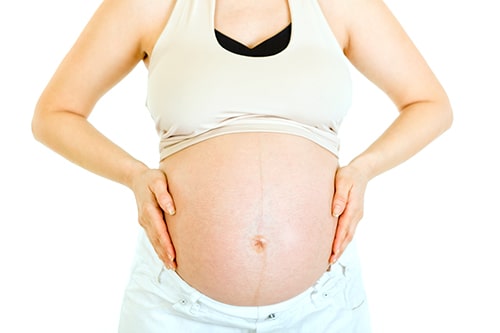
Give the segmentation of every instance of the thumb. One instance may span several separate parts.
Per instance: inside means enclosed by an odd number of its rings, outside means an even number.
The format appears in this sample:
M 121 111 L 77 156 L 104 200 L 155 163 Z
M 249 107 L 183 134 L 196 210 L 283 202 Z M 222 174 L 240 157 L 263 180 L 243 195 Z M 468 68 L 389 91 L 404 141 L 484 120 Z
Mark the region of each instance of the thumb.
M 349 194 L 351 187 L 347 182 L 343 181 L 341 177 L 337 175 L 335 183 L 335 191 L 333 199 L 332 208 L 332 215 L 335 217 L 339 217 L 344 211 L 346 207 L 348 202 Z
M 339 197 L 336 195 L 335 194 L 333 205 L 332 215 L 337 218 L 342 214 L 345 209 L 347 201 L 343 198 Z
M 167 179 L 165 175 L 160 178 L 160 177 L 155 180 L 151 187 L 151 189 L 156 198 L 157 201 L 162 210 L 166 212 L 170 215 L 174 215 L 176 211 L 173 200 L 168 190 Z

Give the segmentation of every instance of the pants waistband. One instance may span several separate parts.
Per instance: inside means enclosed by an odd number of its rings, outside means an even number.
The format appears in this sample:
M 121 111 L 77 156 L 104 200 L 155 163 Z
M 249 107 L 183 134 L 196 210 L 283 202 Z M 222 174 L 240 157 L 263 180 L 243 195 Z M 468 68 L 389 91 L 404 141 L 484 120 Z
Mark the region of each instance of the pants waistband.
M 250 328 L 259 323 L 264 323 L 278 320 L 282 322 L 288 320 L 295 320 L 321 308 L 332 303 L 332 298 L 336 297 L 335 302 L 339 302 L 344 298 L 337 295 L 344 289 L 349 277 L 344 261 L 354 259 L 356 255 L 350 252 L 345 252 L 341 259 L 319 278 L 315 284 L 295 297 L 279 303 L 261 306 L 238 306 L 222 303 L 207 296 L 192 287 L 175 272 L 167 269 L 157 256 L 144 232 L 140 237 L 138 245 L 139 260 L 146 264 L 154 275 L 160 287 L 165 287 L 175 299 L 172 307 L 187 316 L 196 317 L 200 320 L 209 322 L 230 318 L 233 322 L 237 317 L 242 327 L 246 326 Z

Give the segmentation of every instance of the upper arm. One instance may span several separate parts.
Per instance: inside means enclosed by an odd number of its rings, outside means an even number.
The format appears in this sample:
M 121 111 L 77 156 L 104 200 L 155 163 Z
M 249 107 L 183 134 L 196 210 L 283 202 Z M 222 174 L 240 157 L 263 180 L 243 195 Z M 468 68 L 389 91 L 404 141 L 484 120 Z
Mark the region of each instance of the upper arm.
M 446 98 L 445 92 L 422 56 L 391 12 L 381 0 L 346 0 L 345 5 L 348 9 L 347 14 L 346 26 L 348 37 L 345 53 L 351 62 L 359 71 L 387 94 L 401 111 L 405 106 L 422 101 L 431 101 Z
M 147 8 L 140 3 L 147 3 L 147 1 L 128 0 L 104 0 L 92 17 L 73 46 L 62 61 L 40 98 L 36 112 L 40 113 L 59 110 L 70 111 L 88 117 L 93 107 L 100 97 L 135 67 L 145 56 L 143 49 L 143 42 L 145 31 L 143 15 Z

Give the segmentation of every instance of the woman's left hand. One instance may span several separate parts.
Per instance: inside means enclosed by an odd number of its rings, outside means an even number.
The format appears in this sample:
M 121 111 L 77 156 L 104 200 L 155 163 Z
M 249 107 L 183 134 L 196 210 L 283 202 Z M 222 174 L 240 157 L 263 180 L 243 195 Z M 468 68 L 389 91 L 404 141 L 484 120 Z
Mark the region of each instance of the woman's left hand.
M 331 264 L 337 261 L 353 238 L 357 225 L 363 216 L 364 208 L 364 196 L 366 188 L 369 179 L 358 169 L 351 165 L 347 165 L 338 169 L 335 178 L 335 191 L 332 204 L 332 212 L 333 216 L 338 218 L 336 232 L 334 238 L 332 249 L 332 254 L 329 263 Z

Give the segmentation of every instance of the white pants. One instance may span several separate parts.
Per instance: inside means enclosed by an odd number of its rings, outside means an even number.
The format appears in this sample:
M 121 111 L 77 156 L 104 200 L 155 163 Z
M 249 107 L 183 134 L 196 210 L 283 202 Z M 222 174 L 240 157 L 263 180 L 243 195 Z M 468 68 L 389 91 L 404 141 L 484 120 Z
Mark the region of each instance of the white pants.
M 119 329 L 119 333 L 162 333 L 166 332 L 181 333 L 199 332 L 204 333 L 284 332 L 289 333 L 329 332 L 336 333 L 370 333 L 368 312 L 358 259 L 353 245 L 350 245 L 338 262 L 307 290 L 299 295 L 280 303 L 264 306 L 233 306 L 216 301 L 202 294 L 190 286 L 174 272 L 167 270 L 157 257 L 145 234 L 141 233 L 137 250 L 136 259 L 129 284 L 125 291 Z M 286 284 L 286 275 L 282 281 Z

